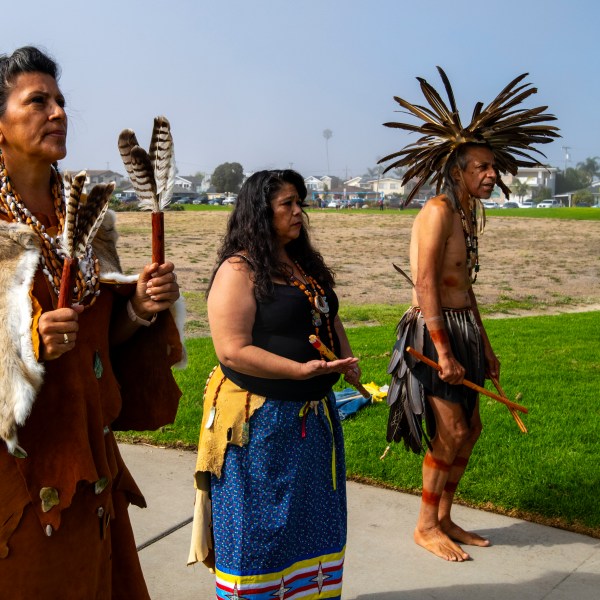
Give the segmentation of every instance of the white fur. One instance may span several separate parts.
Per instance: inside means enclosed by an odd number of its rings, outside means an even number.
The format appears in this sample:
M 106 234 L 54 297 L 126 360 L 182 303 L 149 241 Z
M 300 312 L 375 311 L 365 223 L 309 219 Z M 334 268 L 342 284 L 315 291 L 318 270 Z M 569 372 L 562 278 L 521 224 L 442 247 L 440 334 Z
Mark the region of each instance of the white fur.
M 8 236 L 24 248 L 17 263 L 16 271 L 12 273 L 12 280 L 5 292 L 7 315 L 0 327 L 6 337 L 5 341 L 2 378 L 0 392 L 4 396 L 0 401 L 7 406 L 12 406 L 12 416 L 16 425 L 23 425 L 31 410 L 37 393 L 43 381 L 44 366 L 36 360 L 31 334 L 32 305 L 29 293 L 39 260 L 39 250 L 33 241 L 31 230 L 26 226 L 18 224 L 6 225 Z M 5 440 L 11 454 L 19 447 L 16 434 Z
M 104 283 L 116 283 L 127 284 L 136 283 L 139 277 L 139 274 L 134 275 L 126 275 L 122 273 L 118 272 L 111 272 L 107 273 L 100 273 L 100 280 Z
M 187 353 L 185 345 L 184 333 L 184 329 L 186 314 L 185 300 L 183 296 L 179 296 L 181 297 L 169 308 L 172 315 L 179 333 L 179 335 L 183 349 L 182 358 L 179 362 L 174 365 L 175 368 L 180 369 L 184 369 L 187 365 Z

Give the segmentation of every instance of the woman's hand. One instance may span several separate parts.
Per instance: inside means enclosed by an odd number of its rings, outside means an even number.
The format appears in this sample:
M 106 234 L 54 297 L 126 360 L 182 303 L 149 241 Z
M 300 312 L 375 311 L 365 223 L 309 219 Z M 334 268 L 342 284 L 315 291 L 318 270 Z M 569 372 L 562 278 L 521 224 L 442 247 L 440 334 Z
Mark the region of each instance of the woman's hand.
M 38 327 L 38 331 L 40 335 L 41 347 L 40 355 L 42 360 L 52 360 L 58 358 L 75 347 L 79 327 L 78 320 L 79 315 L 85 308 L 80 305 L 75 305 L 71 308 L 63 308 L 50 311 L 43 313 L 40 317 Z
M 331 361 L 319 360 L 315 360 L 300 364 L 300 376 L 297 378 L 302 380 L 311 378 L 316 376 L 328 374 L 334 372 L 341 373 L 345 373 L 357 366 L 358 358 L 352 357 L 341 359 Z
M 143 319 L 148 320 L 155 314 L 171 307 L 180 296 L 179 287 L 173 263 L 167 262 L 161 265 L 154 263 L 145 266 L 139 277 L 134 295 L 130 299 L 132 307 L 136 315 Z
M 355 386 L 360 383 L 361 374 L 362 374 L 361 370 L 358 364 L 355 364 L 345 372 L 344 377 L 345 381 L 351 385 Z

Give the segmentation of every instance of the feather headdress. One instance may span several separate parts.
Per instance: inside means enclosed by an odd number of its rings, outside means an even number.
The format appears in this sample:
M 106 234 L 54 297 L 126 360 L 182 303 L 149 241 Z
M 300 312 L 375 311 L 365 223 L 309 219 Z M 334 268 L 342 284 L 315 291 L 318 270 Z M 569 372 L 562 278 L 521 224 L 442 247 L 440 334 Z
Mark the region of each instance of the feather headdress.
M 442 68 L 437 67 L 445 88 L 450 107 L 442 100 L 439 93 L 423 78 L 417 78 L 429 107 L 413 104 L 399 97 L 393 98 L 403 108 L 424 122 L 420 125 L 388 121 L 385 126 L 417 133 L 423 135 L 417 141 L 379 160 L 379 164 L 392 161 L 385 169 L 384 173 L 393 168 L 407 168 L 402 180 L 403 185 L 413 179 L 418 181 L 405 201 L 404 207 L 410 202 L 424 183 L 429 179 L 436 184 L 436 193 L 440 193 L 444 180 L 445 168 L 454 151 L 461 145 L 468 142 L 487 143 L 494 153 L 497 172 L 516 175 L 519 166 L 527 167 L 544 166 L 530 151 L 545 157 L 543 153 L 532 147 L 532 144 L 547 144 L 559 136 L 557 127 L 541 123 L 557 120 L 554 115 L 544 113 L 548 106 L 526 109 L 515 108 L 538 90 L 529 83 L 521 83 L 529 74 L 521 74 L 508 84 L 485 109 L 482 102 L 477 102 L 469 126 L 463 127 L 449 80 Z M 508 198 L 510 191 L 498 176 L 497 184 Z
M 176 170 L 173 140 L 171 134 L 169 121 L 163 116 L 155 117 L 150 146 L 148 152 L 139 145 L 135 133 L 129 129 L 123 130 L 119 136 L 118 145 L 123 162 L 139 201 L 140 208 L 144 210 L 151 210 L 153 214 L 152 220 L 153 230 L 153 262 L 164 263 L 164 240 L 163 211 L 169 204 L 171 200 L 175 181 Z

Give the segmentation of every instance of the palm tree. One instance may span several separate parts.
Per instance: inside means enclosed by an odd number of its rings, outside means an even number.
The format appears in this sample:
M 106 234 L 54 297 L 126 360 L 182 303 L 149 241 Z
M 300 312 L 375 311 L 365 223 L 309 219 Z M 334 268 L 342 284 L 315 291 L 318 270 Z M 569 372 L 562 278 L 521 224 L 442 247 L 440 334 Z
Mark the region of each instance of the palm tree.
M 522 200 L 524 196 L 528 193 L 529 189 L 529 185 L 525 182 L 524 182 L 519 179 L 515 178 L 510 185 L 511 190 L 516 194 L 518 198 Z
M 367 170 L 365 174 L 366 177 L 371 178 L 377 178 L 379 175 L 381 171 L 381 167 L 379 166 L 377 167 L 371 168 L 367 168 Z
M 328 142 L 331 137 L 332 137 L 333 133 L 330 129 L 325 129 L 323 132 L 323 137 L 325 138 L 326 142 L 326 146 L 327 168 L 327 175 L 331 174 L 330 173 L 329 157 L 328 150 Z

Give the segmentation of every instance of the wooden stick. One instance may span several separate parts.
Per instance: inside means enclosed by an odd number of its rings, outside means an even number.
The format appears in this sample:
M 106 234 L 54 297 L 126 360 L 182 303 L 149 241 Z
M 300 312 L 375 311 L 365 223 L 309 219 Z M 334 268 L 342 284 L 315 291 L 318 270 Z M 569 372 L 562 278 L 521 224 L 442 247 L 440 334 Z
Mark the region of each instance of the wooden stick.
M 319 352 L 325 359 L 333 361 L 333 360 L 337 360 L 337 356 L 326 346 L 322 343 L 320 339 L 315 335 L 309 335 L 309 341 L 313 347 L 315 347 Z
M 152 262 L 161 265 L 165 262 L 164 237 L 164 213 L 162 212 L 152 212 Z
M 528 413 L 528 409 L 525 407 L 510 401 L 505 398 L 487 390 L 487 389 L 465 379 L 463 379 L 462 384 L 480 393 L 496 400 L 516 410 L 518 410 L 524 413 Z M 409 346 L 407 346 L 406 351 L 429 366 L 441 372 L 442 370 L 439 364 L 428 358 Z
M 315 335 L 309 335 L 309 342 L 318 350 L 322 357 L 328 360 L 338 360 L 338 358 L 328 347 L 323 344 L 319 338 Z M 368 399 L 372 399 L 372 394 L 359 382 L 356 384 L 352 384 L 360 393 L 364 398 Z
M 515 409 L 510 407 L 507 407 L 513 417 L 519 428 L 523 433 L 528 433 L 527 429 L 520 417 L 517 413 Z M 506 394 L 502 388 L 497 378 L 491 376 L 491 380 L 499 393 L 502 397 L 507 398 Z
M 77 270 L 78 262 L 77 258 L 67 257 L 64 259 L 59 294 L 58 303 L 57 308 L 70 308 L 72 303 L 72 297 L 75 277 Z

